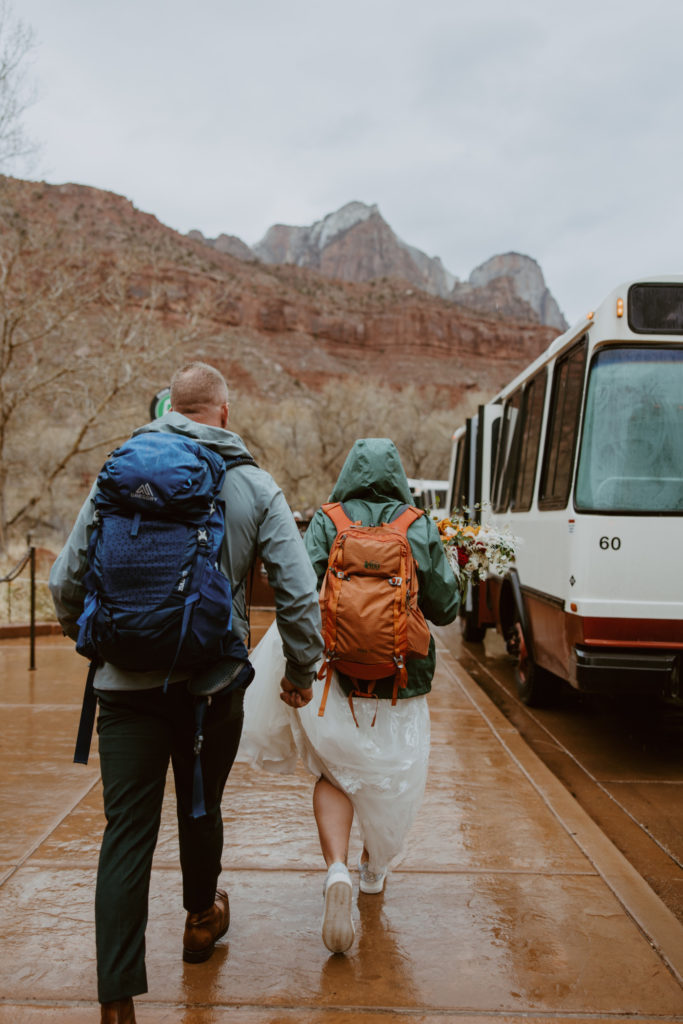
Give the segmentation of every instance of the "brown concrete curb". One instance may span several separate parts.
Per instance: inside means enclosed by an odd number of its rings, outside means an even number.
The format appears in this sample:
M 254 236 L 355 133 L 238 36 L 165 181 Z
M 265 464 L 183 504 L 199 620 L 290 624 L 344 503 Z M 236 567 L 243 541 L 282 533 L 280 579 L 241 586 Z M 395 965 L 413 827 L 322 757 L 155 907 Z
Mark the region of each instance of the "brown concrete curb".
M 0 624 L 0 642 L 4 639 L 11 639 L 30 636 L 30 624 Z M 62 635 L 62 629 L 58 622 L 44 622 L 35 624 L 35 636 Z
M 592 863 L 609 888 L 655 949 L 679 982 L 683 984 L 683 926 L 638 873 L 577 802 L 565 787 L 529 747 L 520 735 L 456 659 L 452 656 L 442 660 L 443 667 L 452 674 L 489 726 L 501 744 L 530 782 L 549 809 Z

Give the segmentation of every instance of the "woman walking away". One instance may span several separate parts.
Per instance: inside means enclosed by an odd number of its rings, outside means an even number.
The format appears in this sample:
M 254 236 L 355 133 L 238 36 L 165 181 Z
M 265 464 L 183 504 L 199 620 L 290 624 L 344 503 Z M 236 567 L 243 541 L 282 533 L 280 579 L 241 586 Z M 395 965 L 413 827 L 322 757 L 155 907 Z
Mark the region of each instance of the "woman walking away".
M 296 696 L 283 679 L 281 699 L 295 709 L 279 717 L 273 701 L 263 701 L 263 691 L 281 680 L 279 642 L 274 625 L 251 656 L 257 677 L 248 692 L 241 755 L 264 768 L 293 771 L 293 749 L 317 778 L 313 798 L 313 808 L 327 873 L 325 881 L 322 938 L 330 952 L 345 952 L 353 943 L 352 882 L 347 863 L 352 822 L 356 816 L 363 844 L 358 861 L 360 892 L 370 894 L 382 893 L 390 864 L 398 855 L 423 798 L 429 754 L 430 730 L 427 698 L 435 668 L 435 646 L 422 617 L 442 626 L 456 618 L 460 594 L 434 522 L 414 509 L 406 475 L 395 445 L 388 439 L 370 438 L 357 441 L 349 453 L 332 492 L 329 503 L 316 512 L 303 539 L 322 590 L 323 632 L 327 650 L 324 677 L 314 683 L 314 698 L 306 708 L 296 708 Z M 387 638 L 375 598 L 365 605 L 367 591 L 374 586 L 397 533 L 407 535 L 411 554 L 405 575 L 414 575 L 410 566 L 415 559 L 418 613 L 412 604 L 414 593 L 400 599 L 407 616 L 393 603 L 394 624 L 407 617 L 408 643 L 406 660 L 398 652 L 387 666 L 380 651 Z M 377 531 L 364 531 L 377 539 L 380 554 L 363 559 L 358 586 L 352 586 L 355 568 L 342 564 L 364 527 L 379 527 Z M 353 651 L 354 633 L 371 622 L 374 650 Z M 394 574 L 387 582 L 393 595 L 402 593 L 403 575 Z M 329 587 L 341 579 L 341 592 L 329 601 Z M 331 652 L 330 631 L 336 635 Z

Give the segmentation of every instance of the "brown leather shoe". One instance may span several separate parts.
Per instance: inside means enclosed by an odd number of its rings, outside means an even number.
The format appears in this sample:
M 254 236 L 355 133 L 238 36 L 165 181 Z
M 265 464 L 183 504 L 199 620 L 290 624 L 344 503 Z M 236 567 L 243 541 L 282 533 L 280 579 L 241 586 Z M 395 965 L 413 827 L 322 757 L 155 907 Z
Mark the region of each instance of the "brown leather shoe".
M 130 996 L 126 998 L 101 1004 L 101 1024 L 136 1024 L 135 1014 L 133 1000 Z
M 227 892 L 219 889 L 216 893 L 216 899 L 212 907 L 205 911 L 198 913 L 188 913 L 183 938 L 183 960 L 190 963 L 198 963 L 207 960 L 213 953 L 216 941 L 227 932 L 230 921 L 229 901 Z

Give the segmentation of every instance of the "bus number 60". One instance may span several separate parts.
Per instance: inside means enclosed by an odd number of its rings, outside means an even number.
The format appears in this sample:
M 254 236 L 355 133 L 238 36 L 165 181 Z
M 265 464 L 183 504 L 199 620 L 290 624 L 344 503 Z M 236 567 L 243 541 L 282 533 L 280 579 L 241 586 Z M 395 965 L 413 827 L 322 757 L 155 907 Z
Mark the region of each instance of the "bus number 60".
M 606 550 L 610 549 L 616 551 L 620 549 L 621 545 L 621 538 L 617 536 L 611 538 L 606 536 L 602 536 L 599 541 L 599 545 L 601 549 Z

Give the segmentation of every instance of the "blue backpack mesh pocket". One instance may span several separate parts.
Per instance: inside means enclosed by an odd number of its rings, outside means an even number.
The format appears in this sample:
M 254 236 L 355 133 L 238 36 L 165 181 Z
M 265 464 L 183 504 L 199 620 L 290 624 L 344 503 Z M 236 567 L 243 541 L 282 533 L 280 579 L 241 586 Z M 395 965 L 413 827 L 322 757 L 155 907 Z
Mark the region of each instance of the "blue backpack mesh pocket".
M 196 530 L 179 523 L 167 520 L 142 520 L 136 532 L 132 533 L 130 517 L 109 515 L 102 518 L 101 539 L 96 552 L 101 588 L 111 603 L 122 608 L 133 609 L 137 607 L 142 611 L 162 604 L 177 586 L 183 588 L 183 580 L 187 578 L 191 565 L 190 543 Z

